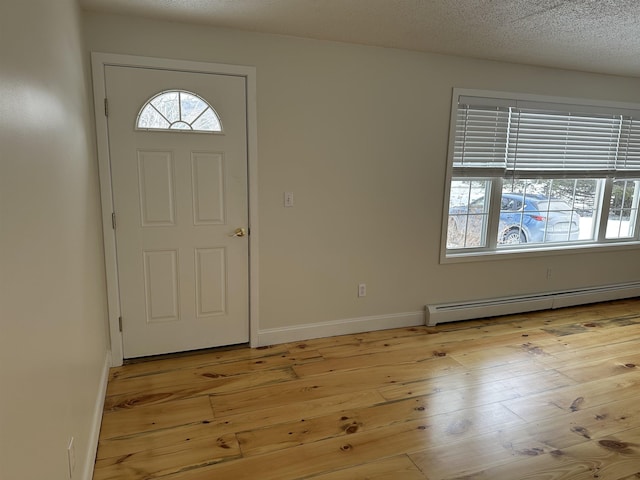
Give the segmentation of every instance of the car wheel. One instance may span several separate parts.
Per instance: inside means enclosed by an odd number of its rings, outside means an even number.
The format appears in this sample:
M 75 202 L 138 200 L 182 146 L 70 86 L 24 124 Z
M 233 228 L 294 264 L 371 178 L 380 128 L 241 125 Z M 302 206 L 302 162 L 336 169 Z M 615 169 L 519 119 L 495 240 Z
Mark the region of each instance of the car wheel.
M 526 235 L 518 228 L 510 228 L 502 234 L 500 241 L 501 244 L 519 244 L 527 242 Z

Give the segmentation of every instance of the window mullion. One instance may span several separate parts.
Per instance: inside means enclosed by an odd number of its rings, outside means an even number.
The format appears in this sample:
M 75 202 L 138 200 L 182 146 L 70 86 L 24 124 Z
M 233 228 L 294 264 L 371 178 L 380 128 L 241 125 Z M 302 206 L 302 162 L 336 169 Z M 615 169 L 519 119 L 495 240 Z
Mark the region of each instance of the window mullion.
M 489 209 L 487 227 L 485 234 L 485 239 L 487 248 L 493 251 L 497 249 L 498 233 L 500 219 L 499 219 L 501 207 L 502 185 L 503 180 L 499 177 L 494 177 L 491 181 L 491 187 Z
M 609 215 L 611 200 L 611 196 L 613 188 L 613 178 L 607 178 L 604 182 L 604 187 L 599 192 L 599 206 L 598 210 L 599 214 L 597 218 L 598 231 L 597 232 L 597 242 L 606 242 L 606 233 Z
M 634 226 L 634 232 L 633 239 L 640 239 L 640 226 L 639 221 L 638 210 L 640 206 L 640 180 L 637 180 L 633 183 L 635 184 L 634 191 L 634 195 L 631 208 L 630 217 L 630 221 Z

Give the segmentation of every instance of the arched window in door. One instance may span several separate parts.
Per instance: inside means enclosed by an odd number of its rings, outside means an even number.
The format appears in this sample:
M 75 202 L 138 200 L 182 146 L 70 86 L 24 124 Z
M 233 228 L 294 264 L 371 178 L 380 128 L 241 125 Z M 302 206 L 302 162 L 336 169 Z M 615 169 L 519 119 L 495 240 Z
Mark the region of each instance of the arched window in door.
M 194 93 L 182 90 L 162 91 L 150 98 L 143 106 L 137 115 L 136 130 L 159 131 L 181 131 L 190 132 L 223 133 L 222 124 L 216 111 L 206 100 Z

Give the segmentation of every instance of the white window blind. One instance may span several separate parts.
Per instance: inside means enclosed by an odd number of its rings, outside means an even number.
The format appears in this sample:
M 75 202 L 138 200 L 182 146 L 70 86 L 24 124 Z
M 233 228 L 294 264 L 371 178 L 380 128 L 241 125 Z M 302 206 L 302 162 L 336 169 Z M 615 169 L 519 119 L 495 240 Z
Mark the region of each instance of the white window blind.
M 472 175 L 495 176 L 559 176 L 586 177 L 637 174 L 640 169 L 640 112 L 607 110 L 607 108 L 500 99 L 461 96 L 457 107 L 453 159 L 454 174 L 458 176 Z M 635 119 L 630 113 L 636 113 Z
M 626 118 L 623 122 L 621 130 L 619 151 L 616 166 L 618 176 L 631 175 L 637 175 L 640 170 L 640 118 Z
M 453 166 L 459 175 L 469 168 L 475 175 L 482 169 L 485 174 L 501 175 L 505 172 L 510 114 L 510 109 L 508 104 L 495 99 L 484 99 L 472 97 L 461 97 L 456 116 L 456 132 L 454 140 L 454 153 Z
M 621 125 L 621 119 L 611 115 L 593 116 L 585 114 L 575 114 L 570 112 L 513 108 L 512 113 L 512 127 L 510 131 L 507 159 L 507 168 L 514 171 L 549 172 L 563 172 L 568 171 L 572 173 L 585 171 L 603 173 L 614 171 Z

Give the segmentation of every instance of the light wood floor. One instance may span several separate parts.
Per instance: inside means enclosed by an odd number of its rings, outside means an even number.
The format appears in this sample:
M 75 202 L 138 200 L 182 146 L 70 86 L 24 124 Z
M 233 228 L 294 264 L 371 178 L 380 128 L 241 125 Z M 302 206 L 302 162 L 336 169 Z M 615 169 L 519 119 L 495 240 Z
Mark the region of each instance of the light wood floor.
M 257 349 L 235 348 L 128 365 L 111 370 L 94 479 L 238 480 L 242 479 L 387 480 L 489 479 L 493 480 L 640 479 L 640 299 L 491 319 L 334 337 Z

